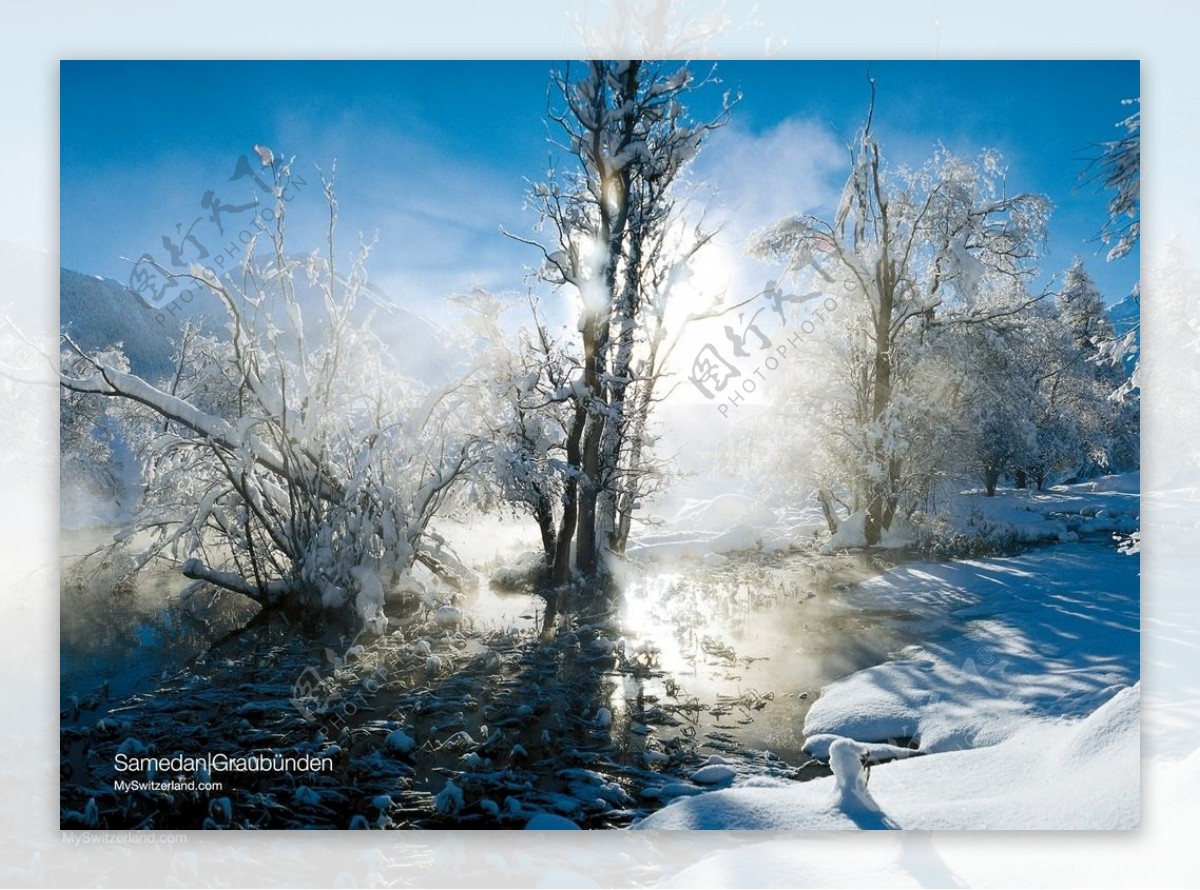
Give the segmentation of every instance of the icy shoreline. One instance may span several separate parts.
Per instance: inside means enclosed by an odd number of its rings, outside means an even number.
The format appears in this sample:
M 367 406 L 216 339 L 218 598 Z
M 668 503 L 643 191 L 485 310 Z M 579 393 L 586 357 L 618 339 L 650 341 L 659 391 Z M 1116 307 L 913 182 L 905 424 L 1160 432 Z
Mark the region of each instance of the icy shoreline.
M 1074 721 L 1028 720 L 1007 740 L 992 747 L 913 758 L 873 768 L 869 782 L 857 788 L 843 775 L 800 783 L 763 782 L 677 801 L 634 826 L 638 829 L 991 829 L 1136 829 L 1140 818 L 1139 684 L 1122 690 L 1086 719 Z M 676 879 L 687 886 L 686 872 Z
M 924 756 L 875 767 L 867 799 L 846 798 L 838 777 L 803 783 L 755 782 L 674 803 L 637 824 L 636 828 L 784 829 L 789 828 L 1133 828 L 1138 820 L 1138 725 L 1139 631 L 1138 558 L 1101 543 L 1070 542 L 1011 557 L 902 565 L 860 585 L 846 599 L 864 609 L 904 605 L 925 628 L 925 642 L 906 648 L 894 658 L 827 685 L 805 719 L 806 750 L 824 760 L 839 745 L 853 744 L 861 755 L 888 759 L 888 743 L 913 744 Z

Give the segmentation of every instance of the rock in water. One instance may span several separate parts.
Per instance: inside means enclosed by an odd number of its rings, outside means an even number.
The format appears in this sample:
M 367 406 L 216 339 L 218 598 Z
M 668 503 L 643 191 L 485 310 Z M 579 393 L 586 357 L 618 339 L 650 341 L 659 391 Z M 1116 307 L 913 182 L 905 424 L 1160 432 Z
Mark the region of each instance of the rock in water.
M 440 627 L 449 630 L 456 629 L 462 624 L 463 618 L 463 614 L 461 610 L 453 606 L 447 605 L 442 605 L 436 612 L 434 618 L 436 624 Z
M 416 743 L 414 739 L 401 729 L 396 729 L 389 733 L 385 740 L 385 746 L 388 750 L 400 753 L 410 753 L 415 747 Z
M 724 764 L 710 764 L 700 768 L 690 776 L 692 782 L 711 785 L 732 781 L 737 773 L 733 768 Z

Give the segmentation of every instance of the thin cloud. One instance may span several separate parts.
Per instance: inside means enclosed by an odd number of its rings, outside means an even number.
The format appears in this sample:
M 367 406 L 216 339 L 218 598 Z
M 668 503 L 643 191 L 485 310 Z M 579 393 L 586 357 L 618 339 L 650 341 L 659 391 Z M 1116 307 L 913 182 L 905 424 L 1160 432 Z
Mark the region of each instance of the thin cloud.
M 713 209 L 725 218 L 725 229 L 730 236 L 748 237 L 755 230 L 794 213 L 816 213 L 835 204 L 847 164 L 846 149 L 832 132 L 817 122 L 802 118 L 789 118 L 757 134 L 734 125 L 715 133 L 706 149 L 697 160 L 697 173 L 717 186 Z

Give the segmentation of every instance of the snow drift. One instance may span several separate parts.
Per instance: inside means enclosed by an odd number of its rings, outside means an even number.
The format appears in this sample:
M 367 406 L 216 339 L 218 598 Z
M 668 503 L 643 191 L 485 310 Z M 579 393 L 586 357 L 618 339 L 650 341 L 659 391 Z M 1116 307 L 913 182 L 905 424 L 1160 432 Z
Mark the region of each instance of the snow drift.
M 1030 720 L 1007 740 L 993 747 L 919 757 L 874 767 L 869 779 L 853 769 L 854 748 L 841 747 L 841 774 L 804 783 L 761 782 L 676 800 L 636 825 L 638 829 L 949 829 L 1130 829 L 1138 826 L 1140 815 L 1140 684 L 1125 688 L 1084 720 Z M 841 746 L 856 744 L 842 739 Z

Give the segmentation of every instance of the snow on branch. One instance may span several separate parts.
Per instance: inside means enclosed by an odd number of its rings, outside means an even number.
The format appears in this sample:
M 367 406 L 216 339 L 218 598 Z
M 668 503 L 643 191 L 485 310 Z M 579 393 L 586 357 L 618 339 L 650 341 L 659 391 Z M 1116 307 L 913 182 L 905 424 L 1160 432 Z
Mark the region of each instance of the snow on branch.
M 1107 258 L 1112 261 L 1127 255 L 1140 240 L 1140 107 L 1116 125 L 1125 132 L 1118 139 L 1101 143 L 1099 156 L 1092 159 L 1082 175 L 1085 181 L 1113 191 L 1108 204 L 1108 217 L 1098 235 L 1103 243 L 1112 245 Z M 1140 99 L 1126 99 L 1123 104 L 1140 104 Z

